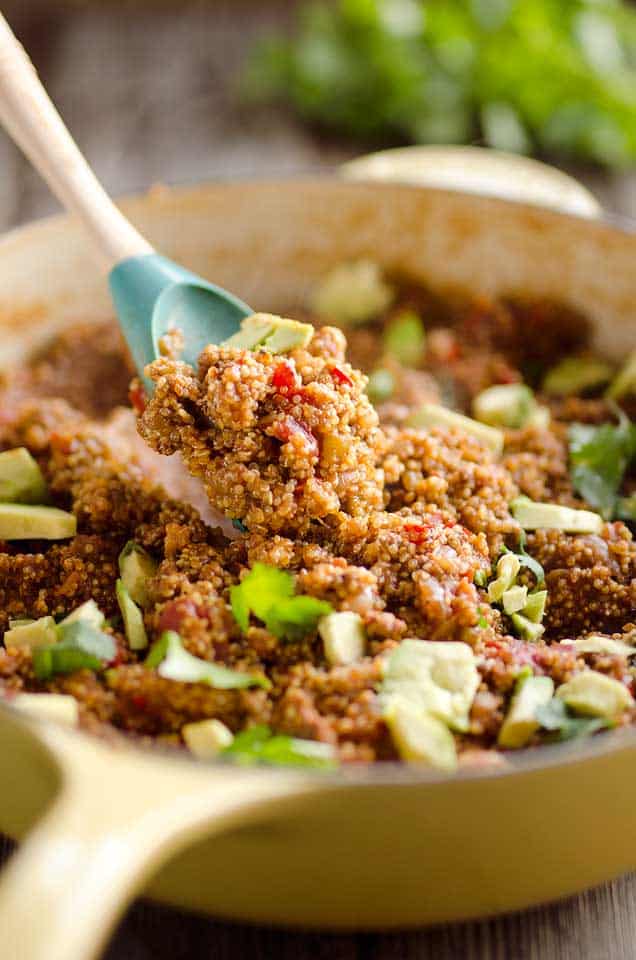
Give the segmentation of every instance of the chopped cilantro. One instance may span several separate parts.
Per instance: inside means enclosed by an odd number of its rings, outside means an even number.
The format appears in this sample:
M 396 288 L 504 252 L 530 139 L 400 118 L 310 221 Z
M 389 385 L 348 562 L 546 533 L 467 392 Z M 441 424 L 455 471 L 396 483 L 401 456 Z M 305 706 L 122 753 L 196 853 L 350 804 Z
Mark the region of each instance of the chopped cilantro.
M 248 629 L 250 613 L 263 622 L 268 631 L 279 639 L 297 640 L 315 630 L 319 618 L 332 612 L 331 604 L 309 596 L 294 596 L 294 578 L 289 572 L 261 563 L 255 563 L 251 570 L 238 585 L 232 587 L 230 593 L 231 606 L 236 621 L 245 633 Z
M 607 520 L 615 515 L 619 490 L 625 473 L 636 452 L 636 425 L 631 422 L 622 411 L 617 408 L 618 424 L 606 423 L 598 426 L 576 423 L 571 425 L 569 432 L 570 473 L 574 487 L 580 495 Z
M 165 631 L 151 649 L 145 661 L 145 667 L 157 669 L 158 674 L 166 679 L 188 683 L 205 683 L 216 689 L 241 689 L 257 686 L 267 689 L 272 685 L 263 674 L 254 674 L 238 671 L 195 657 L 184 648 L 180 635 L 173 631 Z
M 489 625 L 487 620 L 483 612 L 482 608 L 479 608 L 479 612 L 478 625 L 481 629 L 487 629 Z
M 116 645 L 112 636 L 102 632 L 85 621 L 78 620 L 58 627 L 59 641 L 54 644 L 37 648 L 33 652 L 33 666 L 36 677 L 42 681 L 59 674 L 69 674 L 81 669 L 101 670 L 105 663 L 112 661 L 116 654 Z
M 548 703 L 541 706 L 537 709 L 536 718 L 544 729 L 552 733 L 551 740 L 562 741 L 588 736 L 611 725 L 606 719 L 595 717 L 578 717 L 573 715 L 563 701 L 554 696 Z
M 329 744 L 282 735 L 274 734 L 267 725 L 257 725 L 235 736 L 232 744 L 223 750 L 220 754 L 242 764 L 263 763 L 273 765 L 290 765 L 330 769 L 337 767 L 337 761 L 334 749 Z

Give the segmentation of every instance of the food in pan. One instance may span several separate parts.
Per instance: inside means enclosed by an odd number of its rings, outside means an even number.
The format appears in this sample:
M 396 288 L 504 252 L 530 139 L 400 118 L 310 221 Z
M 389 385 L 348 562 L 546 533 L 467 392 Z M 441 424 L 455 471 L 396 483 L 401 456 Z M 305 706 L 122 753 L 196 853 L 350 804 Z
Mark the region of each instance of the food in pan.
M 233 761 L 316 766 L 399 760 L 449 771 L 468 763 L 504 763 L 513 751 L 630 724 L 635 717 L 636 553 L 630 526 L 636 515 L 634 397 L 636 361 L 618 368 L 590 352 L 590 321 L 566 305 L 514 296 L 499 299 L 433 290 L 365 261 L 336 267 L 295 321 L 257 313 L 228 342 L 205 348 L 196 370 L 179 360 L 179 334 L 164 339 L 162 356 L 147 369 L 153 391 L 136 381 L 117 335 L 110 327 L 79 326 L 64 332 L 46 352 L 4 378 L 0 425 L 0 683 L 4 697 L 20 709 L 77 726 L 114 741 L 120 736 Z

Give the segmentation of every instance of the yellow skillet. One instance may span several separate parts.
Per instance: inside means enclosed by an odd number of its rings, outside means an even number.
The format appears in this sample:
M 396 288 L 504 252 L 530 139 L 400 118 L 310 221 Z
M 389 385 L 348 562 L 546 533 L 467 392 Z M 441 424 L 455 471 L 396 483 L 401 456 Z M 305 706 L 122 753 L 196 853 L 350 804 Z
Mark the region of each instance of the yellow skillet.
M 269 922 L 358 929 L 410 926 L 513 909 L 569 893 L 633 867 L 636 862 L 636 733 L 613 734 L 516 758 L 509 767 L 467 771 L 452 779 L 395 767 L 328 775 L 198 764 L 126 746 L 114 748 L 61 728 L 25 720 L 4 708 L 0 722 L 0 829 L 21 837 L 43 816 L 0 884 L 0 925 L 3 959 L 82 960 L 94 956 L 128 900 L 141 889 L 167 901 L 237 918 Z M 158 192 L 125 207 L 137 226 L 174 258 L 240 292 L 251 302 L 275 309 L 301 304 L 309 287 L 335 263 L 360 255 L 442 286 L 456 283 L 489 293 L 515 290 L 567 299 L 595 316 L 597 347 L 618 358 L 636 344 L 636 236 L 620 226 L 464 193 L 402 186 L 325 181 L 247 184 Z M 79 229 L 63 218 L 16 231 L 0 242 L 0 319 L 2 364 L 12 364 L 69 322 L 107 317 L 108 304 L 101 280 L 92 270 Z

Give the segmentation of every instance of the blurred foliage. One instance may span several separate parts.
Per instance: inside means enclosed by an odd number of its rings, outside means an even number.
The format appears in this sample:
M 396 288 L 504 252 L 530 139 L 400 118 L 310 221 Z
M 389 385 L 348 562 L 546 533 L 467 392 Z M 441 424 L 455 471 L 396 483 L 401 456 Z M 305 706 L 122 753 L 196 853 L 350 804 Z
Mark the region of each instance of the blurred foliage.
M 247 94 L 262 100 L 281 99 L 291 102 L 303 117 L 368 141 L 462 142 L 480 140 L 494 147 L 521 152 L 540 152 L 593 160 L 611 166 L 628 166 L 636 160 L 636 11 L 620 0 L 338 0 L 302 4 L 294 38 L 274 37 L 261 42 L 252 55 L 244 80 Z

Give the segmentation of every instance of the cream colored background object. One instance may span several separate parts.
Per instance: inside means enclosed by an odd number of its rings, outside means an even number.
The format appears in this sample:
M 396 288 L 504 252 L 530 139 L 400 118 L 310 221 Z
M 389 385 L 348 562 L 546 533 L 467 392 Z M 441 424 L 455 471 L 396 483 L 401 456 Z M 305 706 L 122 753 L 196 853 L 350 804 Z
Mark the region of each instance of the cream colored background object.
M 562 171 L 534 159 L 515 154 L 474 146 L 411 146 L 377 152 L 358 158 L 343 165 L 340 171 L 345 178 L 357 180 L 375 180 L 410 184 L 472 193 L 539 205 L 564 212 L 585 216 L 596 217 L 602 213 L 601 206 L 591 192 L 576 180 Z
M 0 829 L 22 837 L 56 796 L 56 800 L 0 883 L 0 922 L 5 960 L 84 960 L 93 956 L 130 898 L 141 888 L 171 902 L 241 919 L 350 929 L 412 926 L 514 909 L 576 891 L 636 866 L 636 732 L 626 731 L 515 757 L 508 769 L 486 767 L 451 778 L 390 765 L 376 770 L 353 769 L 331 776 L 290 771 L 197 765 L 187 760 L 89 741 L 73 731 L 26 720 L 6 709 L 0 711 Z M 488 293 L 517 291 L 568 299 L 597 317 L 597 344 L 618 359 L 636 343 L 636 236 L 611 224 L 479 196 L 389 184 L 321 181 L 210 186 L 180 191 L 161 191 L 123 205 L 137 226 L 171 257 L 237 291 L 259 308 L 278 310 L 301 304 L 310 288 L 333 264 L 365 256 L 439 286 L 457 284 Z M 0 242 L 0 319 L 2 364 L 10 365 L 72 321 L 98 320 L 110 314 L 107 293 L 78 227 L 61 218 L 17 230 Z M 609 811 L 612 818 L 599 830 L 599 811 Z

